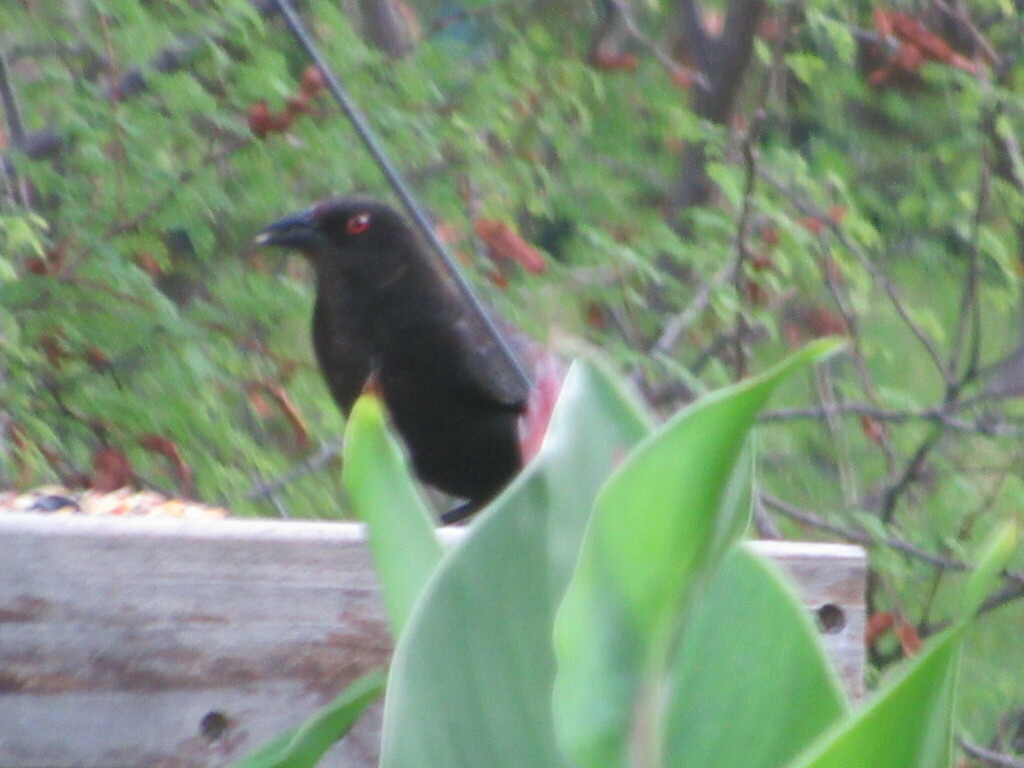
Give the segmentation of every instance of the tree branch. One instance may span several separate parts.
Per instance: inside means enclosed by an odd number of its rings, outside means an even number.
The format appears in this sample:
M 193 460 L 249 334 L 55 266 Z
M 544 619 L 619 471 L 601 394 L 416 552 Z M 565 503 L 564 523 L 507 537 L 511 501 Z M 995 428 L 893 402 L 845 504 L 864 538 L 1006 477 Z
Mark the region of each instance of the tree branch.
M 996 768 L 1024 768 L 1024 761 L 1010 755 L 987 748 L 973 743 L 961 736 L 957 738 L 957 743 L 968 756 L 985 763 Z

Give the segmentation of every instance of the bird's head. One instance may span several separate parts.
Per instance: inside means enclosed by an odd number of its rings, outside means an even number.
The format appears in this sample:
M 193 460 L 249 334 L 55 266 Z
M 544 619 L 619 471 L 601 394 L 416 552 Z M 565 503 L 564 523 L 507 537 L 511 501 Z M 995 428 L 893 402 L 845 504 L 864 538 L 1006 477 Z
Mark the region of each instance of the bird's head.
M 296 249 L 306 255 L 320 274 L 343 273 L 350 275 L 359 274 L 385 277 L 387 273 L 413 258 L 419 243 L 416 236 L 399 213 L 383 203 L 368 198 L 339 196 L 326 199 L 305 210 L 282 219 L 266 227 L 256 238 L 256 244 Z

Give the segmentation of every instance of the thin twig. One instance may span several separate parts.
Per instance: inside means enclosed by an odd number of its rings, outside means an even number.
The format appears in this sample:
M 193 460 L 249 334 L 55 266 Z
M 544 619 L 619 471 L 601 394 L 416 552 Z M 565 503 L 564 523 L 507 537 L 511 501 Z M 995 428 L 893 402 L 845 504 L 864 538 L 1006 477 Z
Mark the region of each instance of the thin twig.
M 281 519 L 289 519 L 291 516 L 287 509 L 278 497 L 275 492 L 272 491 L 265 494 L 262 498 L 268 499 Z M 250 478 L 254 484 L 265 485 L 260 472 L 255 467 L 251 467 L 249 472 Z
M 247 500 L 257 500 L 271 495 L 296 479 L 318 471 L 339 456 L 344 442 L 339 438 L 331 441 L 324 442 L 316 452 L 298 464 L 285 474 L 268 481 L 258 480 L 243 497 Z
M 25 136 L 24 125 L 13 86 L 10 77 L 9 70 L 3 50 L 0 50 L 0 102 L 3 106 L 10 142 L 17 148 L 21 148 L 24 142 Z
M 880 512 L 880 518 L 883 523 L 888 524 L 892 522 L 899 501 L 902 496 L 918 478 L 928 456 L 946 434 L 940 426 L 934 425 L 931 430 L 921 441 L 902 471 L 896 479 L 888 485 L 883 495 Z
M 159 52 L 143 67 L 131 67 L 118 77 L 112 77 L 108 82 L 105 91 L 109 99 L 120 101 L 139 95 L 147 90 L 146 72 L 151 71 L 167 74 L 186 68 L 190 63 L 193 55 L 202 50 L 208 41 L 222 42 L 220 27 L 211 32 L 200 36 L 184 35 Z M 21 143 L 11 143 L 31 159 L 51 158 L 59 155 L 64 146 L 64 141 L 58 132 L 50 128 L 24 133 Z M 84 46 L 64 46 L 55 44 L 38 47 L 15 47 L 14 52 L 20 56 L 43 54 L 50 52 L 77 55 L 89 55 L 97 72 L 111 69 L 110 62 L 101 55 Z M 264 17 L 273 17 L 279 13 L 274 0 L 250 0 L 255 12 Z M 2 159 L 5 167 L 10 164 L 5 152 Z M 306 0 L 294 0 L 300 5 Z
M 820 419 L 829 418 L 834 415 L 865 417 L 881 422 L 894 423 L 904 423 L 918 421 L 937 423 L 957 432 L 994 436 L 1018 437 L 1024 432 L 1024 428 L 1011 428 L 1005 425 L 996 425 L 985 422 L 971 422 L 955 418 L 939 408 L 934 408 L 917 411 L 884 409 L 865 403 L 847 402 L 818 407 L 767 410 L 758 417 L 760 422 L 767 423 L 809 419 Z
M 649 349 L 649 353 L 671 354 L 682 335 L 700 316 L 710 303 L 713 291 L 723 284 L 733 280 L 739 266 L 739 256 L 731 259 L 718 270 L 709 280 L 702 284 L 685 310 L 668 321 L 659 337 Z
M 1024 768 L 1024 760 L 976 744 L 961 736 L 956 739 L 962 750 L 970 757 L 997 768 Z
M 107 236 L 111 237 L 139 229 L 146 220 L 157 213 L 174 199 L 184 185 L 188 183 L 201 171 L 221 162 L 238 150 L 250 144 L 252 140 L 249 136 L 240 136 L 226 140 L 216 152 L 210 152 L 195 166 L 185 169 L 159 194 L 135 213 L 126 219 L 114 222 L 107 230 Z
M 698 88 L 709 88 L 709 82 L 705 73 L 697 69 L 684 66 L 674 59 L 643 33 L 636 21 L 627 3 L 622 0 L 606 0 L 619 16 L 622 22 L 622 27 L 637 44 L 649 51 L 660 64 L 672 75 L 683 78 L 690 79 Z
M 750 261 L 751 257 L 748 241 L 754 204 L 754 194 L 757 178 L 757 161 L 756 142 L 765 118 L 763 110 L 759 110 L 753 114 L 748 130 L 743 136 L 741 144 L 744 170 L 744 188 L 741 207 L 735 231 L 734 248 L 736 255 L 736 268 L 733 275 L 734 289 L 739 300 L 736 312 L 736 325 L 737 331 L 735 339 L 736 380 L 742 380 L 747 374 L 748 354 L 744 343 L 747 327 L 746 317 L 742 307 L 745 287 L 745 265 Z
M 123 206 L 125 198 L 125 188 L 123 162 L 126 156 L 125 141 L 125 131 L 120 116 L 121 108 L 116 98 L 109 101 L 113 126 L 112 137 L 109 153 L 113 165 L 114 189 L 115 194 L 114 199 L 115 218 L 120 218 L 123 212 Z M 108 69 L 109 83 L 113 85 L 117 82 L 117 61 L 108 16 L 100 10 L 99 15 L 99 22 L 106 51 L 106 62 Z
M 24 151 L 25 139 L 24 125 L 13 84 L 11 80 L 9 68 L 3 50 L 0 50 L 0 100 L 2 104 L 11 145 L 18 150 Z M 9 178 L 15 201 L 21 207 L 28 210 L 30 199 L 27 185 L 13 167 L 5 164 L 4 170 Z
M 831 233 L 843 247 L 853 255 L 872 279 L 875 284 L 885 292 L 897 314 L 928 354 L 938 372 L 948 386 L 954 383 L 949 379 L 945 364 L 934 341 L 910 315 L 896 286 L 859 246 L 850 239 L 835 220 L 816 206 L 802 199 L 762 168 L 759 172 L 759 177 L 786 199 L 801 213 L 817 221 Z
M 801 523 L 832 534 L 851 542 L 868 547 L 880 545 L 886 546 L 907 556 L 927 563 L 941 569 L 960 571 L 969 570 L 971 566 L 962 561 L 934 554 L 912 544 L 892 536 L 877 539 L 867 532 L 851 529 L 831 522 L 767 493 L 761 493 L 761 499 L 764 504 L 787 517 Z
M 830 441 L 836 448 L 836 463 L 839 474 L 842 497 L 846 507 L 854 507 L 858 505 L 858 496 L 854 470 L 850 455 L 849 445 L 841 426 L 841 421 L 835 410 L 836 398 L 827 366 L 815 366 L 813 373 L 816 391 L 824 414 L 823 422 Z
M 864 395 L 873 403 L 878 404 L 880 399 L 870 373 L 863 347 L 863 340 L 860 330 L 860 319 L 854 308 L 854 303 L 849 299 L 848 292 L 838 278 L 823 233 L 819 233 L 818 240 L 819 249 L 816 260 L 826 288 L 832 297 L 847 329 L 851 344 L 849 357 Z M 884 458 L 887 475 L 891 475 L 895 464 L 895 454 L 888 434 L 883 430 L 878 444 Z
M 981 167 L 979 172 L 975 208 L 971 226 L 971 235 L 968 245 L 966 273 L 960 303 L 960 307 L 953 336 L 948 366 L 949 378 L 957 377 L 964 346 L 968 346 L 966 367 L 960 378 L 958 390 L 977 376 L 979 369 L 981 334 L 980 304 L 978 293 L 980 270 L 979 237 L 989 198 L 990 188 L 990 174 L 986 147 L 983 146 Z M 988 118 L 982 119 L 982 126 Z M 968 329 L 971 336 L 967 340 Z
M 964 572 L 974 569 L 971 564 L 955 558 L 938 555 L 891 535 L 877 538 L 866 532 L 849 528 L 832 522 L 772 495 L 762 492 L 759 498 L 764 505 L 797 522 L 831 534 L 843 539 L 869 548 L 873 546 L 885 546 L 910 558 L 924 562 L 941 570 Z M 987 596 L 978 609 L 978 615 L 989 612 L 1024 596 L 1024 573 L 1008 570 L 1003 572 L 1004 584 Z M 933 635 L 949 626 L 949 620 L 920 626 L 918 630 L 922 638 Z

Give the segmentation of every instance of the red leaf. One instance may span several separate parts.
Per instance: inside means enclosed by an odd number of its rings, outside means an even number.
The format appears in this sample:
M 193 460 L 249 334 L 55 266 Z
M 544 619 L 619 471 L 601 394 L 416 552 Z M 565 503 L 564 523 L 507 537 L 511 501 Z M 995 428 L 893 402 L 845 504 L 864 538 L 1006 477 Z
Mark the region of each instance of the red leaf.
M 434 231 L 440 241 L 449 245 L 457 243 L 461 240 L 461 233 L 457 227 L 444 221 L 437 221 L 434 227 Z
M 628 53 L 618 53 L 596 50 L 590 58 L 591 65 L 598 69 L 604 70 L 633 72 L 637 70 L 638 61 L 636 56 Z
M 140 269 L 153 278 L 160 277 L 163 273 L 163 269 L 155 258 L 149 252 L 140 252 L 135 255 L 134 262 Z
M 873 645 L 882 634 L 891 629 L 894 623 L 894 617 L 892 613 L 887 611 L 873 613 L 868 619 L 865 628 L 865 644 L 869 646 Z
M 109 493 L 131 484 L 134 473 L 126 457 L 118 450 L 108 447 L 104 447 L 94 451 L 92 463 L 92 475 L 90 481 L 90 486 L 93 490 L 103 493 Z
M 293 116 L 297 114 L 308 113 L 310 108 L 310 104 L 309 97 L 304 93 L 300 91 L 298 94 L 288 99 L 286 103 L 286 110 L 288 114 Z
M 25 262 L 25 267 L 28 273 L 40 276 L 44 276 L 50 273 L 50 269 L 49 264 L 43 259 L 36 256 L 27 258 Z
M 819 338 L 838 335 L 846 335 L 848 331 L 845 322 L 841 316 L 823 307 L 817 306 L 810 306 L 796 301 L 788 303 L 783 309 L 782 325 L 784 337 L 792 346 L 799 346 L 809 338 Z
M 770 248 L 775 247 L 780 241 L 780 237 L 776 228 L 771 225 L 765 225 L 760 229 L 759 234 L 763 242 Z
M 804 216 L 797 220 L 797 223 L 806 230 L 815 235 L 817 235 L 821 233 L 825 226 L 825 221 L 818 217 L 814 216 Z
M 770 42 L 781 40 L 786 30 L 782 23 L 777 17 L 771 16 L 764 17 L 759 26 L 758 35 L 761 39 Z
M 905 656 L 911 657 L 917 654 L 920 649 L 922 642 L 919 635 L 914 627 L 902 621 L 898 621 L 895 626 L 895 631 L 899 640 Z
M 265 101 L 259 101 L 252 104 L 248 109 L 247 122 L 249 128 L 256 137 L 261 140 L 265 138 L 270 131 L 270 111 Z
M 873 419 L 865 414 L 860 415 L 860 424 L 863 434 L 872 442 L 878 444 L 882 443 L 884 436 L 884 430 L 882 426 L 877 420 Z
M 64 348 L 61 338 L 57 335 L 51 334 L 47 334 L 40 338 L 40 345 L 44 352 L 50 365 L 55 368 L 60 368 L 63 360 L 68 357 L 68 351 Z
M 488 270 L 484 275 L 489 282 L 496 287 L 503 290 L 508 287 L 508 279 L 505 274 L 498 270 Z
M 300 91 L 304 94 L 310 97 L 315 96 L 326 87 L 326 81 L 320 69 L 315 65 L 311 64 L 305 68 L 301 76 Z
M 830 220 L 837 225 L 841 223 L 845 217 L 847 210 L 846 206 L 837 204 L 829 207 L 827 211 L 827 214 Z
M 8 432 L 14 450 L 11 452 L 13 461 L 16 468 L 16 485 L 22 487 L 29 483 L 32 476 L 32 467 L 23 454 L 29 446 L 29 441 L 23 428 L 17 422 L 11 421 L 8 428 Z
M 893 27 L 889 10 L 880 8 L 875 8 L 872 14 L 872 18 L 873 24 L 880 37 L 887 39 L 893 36 Z
M 283 387 L 278 384 L 267 381 L 251 381 L 244 384 L 244 390 L 255 413 L 261 418 L 265 419 L 270 417 L 272 412 L 269 404 L 264 395 L 268 396 L 274 403 L 279 411 L 289 423 L 295 436 L 296 444 L 299 448 L 305 449 L 309 443 L 309 433 L 299 412 Z
M 293 117 L 288 111 L 279 113 L 270 113 L 268 118 L 267 127 L 268 131 L 272 133 L 282 133 L 286 131 L 290 128 Z
M 769 293 L 761 284 L 756 281 L 748 278 L 744 283 L 743 287 L 743 291 L 750 305 L 757 307 L 764 306 L 769 301 Z
M 595 302 L 591 302 L 586 305 L 585 312 L 585 321 L 589 327 L 599 331 L 607 330 L 608 326 L 608 322 L 606 312 L 603 306 Z
M 475 231 L 485 246 L 489 257 L 497 263 L 506 260 L 518 263 L 530 273 L 542 273 L 546 268 L 546 263 L 541 253 L 520 237 L 509 225 L 499 220 L 478 218 L 473 221 Z
M 298 447 L 304 449 L 309 445 L 309 433 L 298 410 L 282 386 L 275 384 L 268 383 L 264 385 L 267 392 L 274 400 L 280 410 L 292 428 Z
M 173 466 L 178 478 L 178 495 L 185 498 L 191 497 L 193 490 L 193 477 L 191 469 L 183 460 L 174 442 L 167 438 L 154 434 L 146 434 L 139 437 L 138 442 L 140 446 L 147 450 L 164 456 Z
M 880 87 L 885 84 L 890 80 L 893 71 L 891 67 L 885 66 L 871 71 L 869 74 L 867 79 L 869 84 L 873 87 Z
M 260 391 L 260 384 L 253 382 L 249 382 L 244 385 L 244 389 L 248 398 L 250 405 L 258 417 L 262 419 L 266 419 L 270 417 L 272 412 L 269 404 Z
M 924 27 L 918 20 L 906 13 L 893 11 L 890 15 L 892 30 L 896 37 L 909 44 L 918 51 L 920 55 L 929 59 L 949 64 L 960 57 L 946 41 Z
M 897 38 L 901 43 L 900 48 L 893 60 L 892 65 L 875 70 L 868 78 L 872 85 L 878 85 L 888 80 L 893 67 L 909 72 L 917 71 L 924 59 L 944 63 L 975 75 L 979 72 L 978 64 L 967 59 L 956 51 L 942 38 L 928 29 L 916 18 L 904 12 L 882 9 L 876 9 L 873 14 L 874 25 L 880 36 L 885 39 Z
M 842 221 L 846 214 L 846 207 L 842 205 L 833 205 L 828 208 L 824 216 L 818 215 L 810 215 L 799 218 L 797 222 L 801 227 L 815 235 L 820 234 L 826 227 L 830 223 L 838 225 Z
M 845 321 L 838 315 L 822 307 L 813 307 L 808 310 L 805 316 L 805 322 L 813 338 L 819 338 L 836 335 L 844 335 L 848 332 Z
M 687 91 L 692 90 L 697 78 L 695 73 L 692 69 L 680 66 L 670 68 L 669 73 L 670 80 L 677 86 Z
M 94 370 L 98 372 L 104 372 L 110 370 L 112 366 L 110 359 L 101 351 L 96 348 L 90 348 L 85 351 L 84 355 L 86 360 L 90 366 Z
M 893 66 L 907 73 L 914 73 L 918 71 L 925 61 L 925 57 L 919 48 L 902 42 L 892 62 Z

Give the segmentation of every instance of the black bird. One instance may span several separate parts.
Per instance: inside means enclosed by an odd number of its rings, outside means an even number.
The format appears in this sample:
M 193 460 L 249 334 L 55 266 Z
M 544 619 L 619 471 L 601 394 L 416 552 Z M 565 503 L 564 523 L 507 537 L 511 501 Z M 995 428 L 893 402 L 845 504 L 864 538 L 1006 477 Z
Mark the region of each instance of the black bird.
M 334 399 L 346 416 L 372 375 L 420 479 L 466 502 L 442 517 L 451 523 L 476 511 L 501 490 L 522 466 L 517 427 L 528 397 L 527 388 L 500 353 L 497 344 L 465 300 L 433 264 L 425 243 L 397 211 L 378 201 L 356 197 L 333 197 L 267 227 L 257 238 L 257 244 L 296 248 L 310 259 L 316 276 L 316 297 L 312 322 L 312 340 L 319 366 Z

